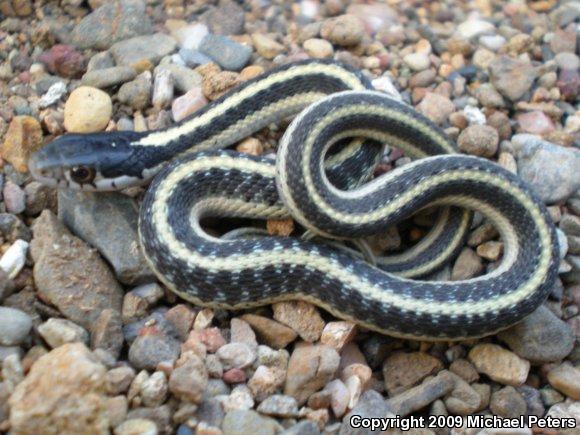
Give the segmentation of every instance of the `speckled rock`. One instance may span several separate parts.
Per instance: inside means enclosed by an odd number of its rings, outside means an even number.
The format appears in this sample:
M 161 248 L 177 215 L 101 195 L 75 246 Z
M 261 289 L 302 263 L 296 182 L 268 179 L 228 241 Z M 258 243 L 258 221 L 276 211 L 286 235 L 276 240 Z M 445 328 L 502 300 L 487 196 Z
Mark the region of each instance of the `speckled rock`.
M 363 431 L 359 428 L 355 428 L 351 426 L 351 418 L 356 415 L 365 418 L 370 418 L 378 416 L 385 417 L 390 417 L 394 416 L 394 413 L 379 393 L 373 390 L 370 390 L 363 393 L 357 405 L 349 413 L 344 416 L 342 425 L 339 432 L 340 435 L 372 434 L 370 430 Z
M 494 414 L 506 418 L 517 418 L 526 413 L 527 407 L 525 401 L 515 388 L 508 386 L 492 394 L 490 404 L 490 408 Z
M 62 346 L 41 357 L 37 360 L 24 380 L 16 388 L 10 399 L 10 422 L 13 431 L 20 434 L 38 434 L 38 428 L 44 428 L 44 433 L 50 434 L 69 433 L 106 433 L 109 425 L 104 384 L 105 367 L 99 363 L 85 346 L 79 343 L 71 343 Z
M 499 137 L 495 128 L 484 125 L 472 125 L 463 130 L 458 139 L 458 143 L 459 149 L 465 153 L 477 156 L 486 157 L 492 157 L 497 152 L 499 141 Z
M 12 165 L 17 170 L 21 172 L 27 172 L 27 162 L 31 154 L 39 149 L 42 145 L 42 129 L 39 122 L 34 118 L 30 116 L 15 116 L 10 123 L 0 150 L 1 157 Z
M 104 2 L 103 5 L 85 17 L 74 28 L 72 35 L 73 42 L 80 48 L 108 49 L 114 42 L 126 39 L 137 35 L 150 33 L 152 30 L 152 25 L 150 20 L 145 11 L 145 3 L 141 0 L 116 0 L 109 2 Z
M 204 391 L 208 383 L 208 377 L 207 370 L 202 360 L 198 357 L 194 355 L 189 355 L 183 364 L 173 370 L 169 379 L 169 389 L 173 395 L 181 400 L 192 403 L 200 403 L 202 399 Z
M 70 234 L 51 212 L 45 210 L 35 222 L 33 229 L 34 238 L 31 243 L 30 250 L 34 263 L 33 274 L 38 291 L 42 298 L 58 308 L 66 317 L 85 328 L 89 329 L 102 310 L 109 308 L 120 311 L 123 297 L 123 291 L 110 270 L 97 253 L 82 241 Z
M 402 392 L 421 382 L 426 376 L 433 375 L 444 368 L 442 364 L 437 358 L 423 352 L 417 352 L 409 353 L 399 352 L 386 359 L 383 368 L 383 374 L 387 391 L 392 396 Z
M 153 281 L 155 278 L 141 251 L 137 233 L 138 207 L 134 199 L 122 194 L 113 192 L 98 193 L 94 192 L 83 192 L 68 190 L 59 190 L 59 217 L 73 233 L 97 249 L 110 264 L 120 282 L 131 285 Z
M 519 356 L 534 363 L 539 364 L 561 360 L 571 352 L 574 346 L 575 339 L 574 334 L 569 325 L 558 318 L 545 306 L 541 306 L 524 320 L 513 327 L 498 334 L 498 338 L 507 343 L 510 348 Z
M 518 101 L 531 87 L 536 77 L 536 71 L 532 65 L 524 61 L 518 59 L 514 59 L 504 55 L 499 57 L 492 62 L 489 66 L 492 82 L 495 88 L 503 95 L 513 101 Z
M 152 370 L 156 368 L 159 363 L 166 362 L 172 363 L 177 359 L 180 353 L 180 346 L 178 341 L 156 329 L 152 328 L 144 331 L 134 340 L 129 349 L 128 358 L 132 365 L 138 369 Z
M 348 14 L 328 19 L 322 23 L 320 32 L 322 37 L 334 44 L 341 46 L 348 47 L 356 45 L 361 42 L 364 34 L 364 28 L 360 19 L 353 15 Z
M 64 115 L 64 126 L 68 132 L 83 133 L 88 133 L 102 131 L 107 126 L 112 115 L 112 102 L 110 96 L 106 93 L 96 88 L 85 86 L 81 86 L 73 91 L 70 95 L 65 104 Z
M 417 110 L 436 124 L 441 124 L 456 110 L 450 99 L 442 95 L 436 93 L 428 92 L 417 107 Z
M 518 386 L 524 383 L 527 378 L 530 368 L 530 363 L 511 352 L 497 345 L 485 343 L 474 346 L 468 354 L 469 359 L 474 365 L 479 372 L 485 374 L 493 380 L 506 385 Z

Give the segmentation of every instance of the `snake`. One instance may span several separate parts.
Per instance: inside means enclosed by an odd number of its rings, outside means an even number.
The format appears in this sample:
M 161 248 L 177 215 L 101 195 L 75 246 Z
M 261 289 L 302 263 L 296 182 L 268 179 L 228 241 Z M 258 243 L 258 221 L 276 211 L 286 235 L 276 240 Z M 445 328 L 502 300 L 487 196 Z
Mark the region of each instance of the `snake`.
M 523 179 L 489 160 L 459 153 L 454 142 L 437 125 L 397 98 L 374 89 L 371 81 L 360 71 L 335 61 L 307 60 L 274 67 L 259 76 L 246 81 L 183 120 L 158 131 L 120 131 L 62 135 L 33 154 L 27 163 L 33 177 L 49 186 L 90 191 L 120 190 L 137 185 L 147 185 L 139 211 L 138 234 L 144 256 L 160 281 L 180 297 L 202 307 L 231 310 L 250 309 L 280 302 L 311 303 L 342 319 L 372 331 L 400 338 L 431 341 L 458 340 L 491 335 L 522 320 L 546 300 L 557 277 L 559 256 L 555 227 L 543 203 Z M 473 212 L 478 212 L 498 230 L 504 248 L 501 258 L 485 274 L 462 280 L 428 279 L 461 251 L 472 224 Z M 390 227 L 427 210 L 438 210 L 432 229 L 410 249 L 372 262 L 350 249 L 341 249 L 336 245 L 378 237 Z M 303 236 L 261 235 L 222 237 L 206 229 L 206 219 L 226 217 L 260 221 L 292 218 Z M 254 155 L 233 151 L 230 147 L 269 125 L 291 118 L 274 154 Z M 375 177 L 376 167 L 388 149 L 400 148 L 411 161 Z

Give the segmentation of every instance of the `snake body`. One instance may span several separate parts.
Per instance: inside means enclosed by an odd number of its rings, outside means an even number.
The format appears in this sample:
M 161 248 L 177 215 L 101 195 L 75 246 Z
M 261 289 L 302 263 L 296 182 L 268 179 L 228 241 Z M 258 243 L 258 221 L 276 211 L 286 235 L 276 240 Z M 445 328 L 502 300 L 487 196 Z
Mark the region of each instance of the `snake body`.
M 362 74 L 335 62 L 309 61 L 279 67 L 240 86 L 178 124 L 161 131 L 143 133 L 125 132 L 62 136 L 34 155 L 28 165 L 35 178 L 52 185 L 90 190 L 113 190 L 153 178 L 140 209 L 139 234 L 144 254 L 160 280 L 176 294 L 199 305 L 227 309 L 240 309 L 289 300 L 305 300 L 322 307 L 336 316 L 388 335 L 425 340 L 445 340 L 487 335 L 510 326 L 532 312 L 545 300 L 556 278 L 559 259 L 554 227 L 544 206 L 527 185 L 515 175 L 486 160 L 457 154 L 452 143 L 438 127 L 406 105 L 376 91 Z M 289 237 L 219 238 L 206 233 L 200 221 L 207 217 L 228 216 L 258 219 L 278 219 L 292 217 L 310 232 L 332 239 L 370 237 L 426 208 L 440 206 L 442 210 L 431 232 L 409 251 L 369 264 L 358 256 L 329 244 Z M 481 212 L 498 230 L 504 243 L 503 260 L 490 274 L 464 281 L 425 281 L 414 279 L 434 271 L 458 253 L 470 225 L 472 209 Z M 222 150 L 272 122 L 298 113 L 281 140 L 275 160 Z M 414 161 L 367 182 L 382 153 L 382 143 L 402 148 Z

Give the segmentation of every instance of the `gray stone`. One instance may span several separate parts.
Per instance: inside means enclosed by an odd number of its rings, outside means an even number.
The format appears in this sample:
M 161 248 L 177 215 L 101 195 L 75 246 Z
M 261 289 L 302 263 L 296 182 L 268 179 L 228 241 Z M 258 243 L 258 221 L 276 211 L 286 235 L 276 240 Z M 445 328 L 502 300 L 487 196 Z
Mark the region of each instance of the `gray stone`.
M 380 394 L 373 390 L 368 390 L 362 394 L 356 406 L 349 413 L 344 416 L 340 430 L 338 435 L 360 435 L 381 434 L 380 430 L 371 431 L 371 429 L 359 428 L 353 428 L 350 423 L 351 416 L 359 416 L 363 418 L 390 417 L 394 417 L 394 412 Z
M 5 241 L 12 243 L 18 239 L 29 241 L 32 239 L 32 231 L 16 216 L 12 214 L 6 213 L 0 213 L 0 234 Z
M 247 65 L 250 59 L 252 52 L 252 48 L 246 45 L 234 41 L 224 36 L 208 34 L 202 40 L 199 47 L 200 52 L 207 55 L 222 67 L 227 70 L 238 71 Z
M 139 36 L 115 43 L 110 49 L 111 54 L 115 60 L 117 65 L 133 65 L 138 62 L 143 60 L 147 60 L 154 64 L 156 64 L 165 56 L 173 52 L 177 45 L 175 39 L 168 35 L 160 33 L 155 34 Z
M 279 433 L 279 435 L 319 435 L 320 431 L 317 426 L 313 421 L 307 420 L 303 420 L 295 425 Z
M 80 342 L 87 344 L 89 340 L 89 335 L 86 330 L 73 322 L 66 319 L 54 318 L 50 318 L 45 322 L 38 326 L 38 332 L 48 344 L 50 347 L 55 348 L 67 343 Z
M 87 67 L 87 71 L 92 71 L 101 70 L 114 67 L 115 65 L 114 60 L 109 51 L 104 51 L 96 54 L 92 56 L 88 63 Z
M 136 110 L 142 110 L 149 106 L 152 86 L 151 72 L 147 71 L 139 75 L 136 79 L 121 86 L 118 93 L 118 100 Z
M 208 56 L 204 54 L 197 50 L 183 48 L 179 50 L 179 55 L 184 62 L 186 66 L 192 68 L 212 62 L 212 59 Z
M 199 421 L 203 421 L 212 426 L 221 427 L 225 414 L 222 405 L 218 399 L 213 398 L 209 398 L 204 400 L 199 404 L 195 415 Z M 229 390 L 228 392 L 225 394 L 229 394 Z
M 59 216 L 72 232 L 93 246 L 104 256 L 114 269 L 116 277 L 123 283 L 131 285 L 153 281 L 155 278 L 141 251 L 137 233 L 138 207 L 134 200 L 127 196 L 119 193 L 80 192 L 69 190 L 59 190 Z
M 98 70 L 90 71 L 84 74 L 81 80 L 82 84 L 94 87 L 101 89 L 110 87 L 124 83 L 133 80 L 137 75 L 137 71 L 131 67 L 125 66 L 119 66 Z
M 27 338 L 32 326 L 32 320 L 30 316 L 22 311 L 17 309 L 5 307 L 0 307 L 0 345 L 7 346 L 12 346 L 20 344 Z
M 178 358 L 180 351 L 180 345 L 178 341 L 164 334 L 155 331 L 154 333 L 138 336 L 129 348 L 128 358 L 132 366 L 138 369 L 154 370 L 159 363 L 164 362 L 173 362 Z
M 541 306 L 522 321 L 513 327 L 498 334 L 498 338 L 503 341 L 519 356 L 536 364 L 540 364 L 557 361 L 566 357 L 572 350 L 574 345 L 575 339 L 574 333 L 568 324 L 559 319 L 545 306 Z
M 518 134 L 513 136 L 511 141 L 515 149 L 518 162 L 518 175 L 531 185 L 545 203 L 552 204 L 565 200 L 580 188 L 580 154 L 571 149 L 552 144 L 533 135 L 525 134 Z
M 111 309 L 104 309 L 94 323 L 91 330 L 91 350 L 102 349 L 108 352 L 115 358 L 119 357 L 124 341 L 121 316 L 119 312 Z
M 116 42 L 139 35 L 151 33 L 153 29 L 152 23 L 146 13 L 145 4 L 142 0 L 114 0 L 116 1 L 103 2 L 103 5 L 84 17 L 75 27 L 72 33 L 72 41 L 77 47 L 86 48 L 106 49 Z
M 295 417 L 298 413 L 298 408 L 296 400 L 292 397 L 278 394 L 275 394 L 268 397 L 263 401 L 260 404 L 257 409 L 260 413 L 278 417 Z
M 273 435 L 278 432 L 279 425 L 276 421 L 270 418 L 264 417 L 252 410 L 233 410 L 226 414 L 223 421 L 222 428 L 224 435 L 245 435 L 249 434 L 256 435 Z
M 51 212 L 44 210 L 33 226 L 34 237 L 30 246 L 30 252 L 34 262 L 33 275 L 39 295 L 43 300 L 59 309 L 68 318 L 88 330 L 103 310 L 108 308 L 120 311 L 123 297 L 123 290 L 108 267 L 95 250 L 90 248 L 85 242 L 73 236 Z

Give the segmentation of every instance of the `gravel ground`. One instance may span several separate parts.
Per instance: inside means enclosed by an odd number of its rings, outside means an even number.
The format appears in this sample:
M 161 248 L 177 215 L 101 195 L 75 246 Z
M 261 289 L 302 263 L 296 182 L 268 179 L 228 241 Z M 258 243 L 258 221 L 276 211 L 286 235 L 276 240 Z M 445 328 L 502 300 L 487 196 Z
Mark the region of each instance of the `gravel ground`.
M 547 416 L 572 418 L 580 428 L 580 312 L 580 115 L 577 98 L 580 87 L 578 29 L 580 5 L 572 1 L 417 1 L 388 0 L 384 3 L 339 0 L 288 2 L 280 0 L 218 1 L 104 0 L 0 0 L 0 303 L 0 430 L 18 434 L 96 433 L 135 434 L 337 434 L 372 433 L 349 426 L 350 416 L 459 416 L 466 426 L 467 416 Z M 84 194 L 49 189 L 30 179 L 26 163 L 30 154 L 63 132 L 154 130 L 177 122 L 233 87 L 275 65 L 307 58 L 334 58 L 365 71 L 377 89 L 395 95 L 444 128 L 462 152 L 491 159 L 529 182 L 547 205 L 558 230 L 562 256 L 559 278 L 548 301 L 521 324 L 490 338 L 457 343 L 421 343 L 380 336 L 334 318 L 307 303 L 291 302 L 239 314 L 198 308 L 178 299 L 157 283 L 139 251 L 136 224 L 140 187 L 122 193 Z M 492 270 L 501 259 L 503 245 L 493 227 L 478 216 L 463 252 L 438 278 L 463 280 Z M 404 248 L 425 234 L 430 216 L 421 216 L 372 240 L 377 253 Z M 237 145 L 239 151 L 255 154 L 274 152 L 281 133 L 274 125 Z M 464 428 L 414 429 L 415 434 L 456 434 L 497 433 Z M 392 149 L 381 165 L 382 172 L 406 164 L 409 159 Z M 553 435 L 580 431 L 535 427 L 509 433 Z M 267 222 L 271 233 L 290 234 L 293 222 Z

